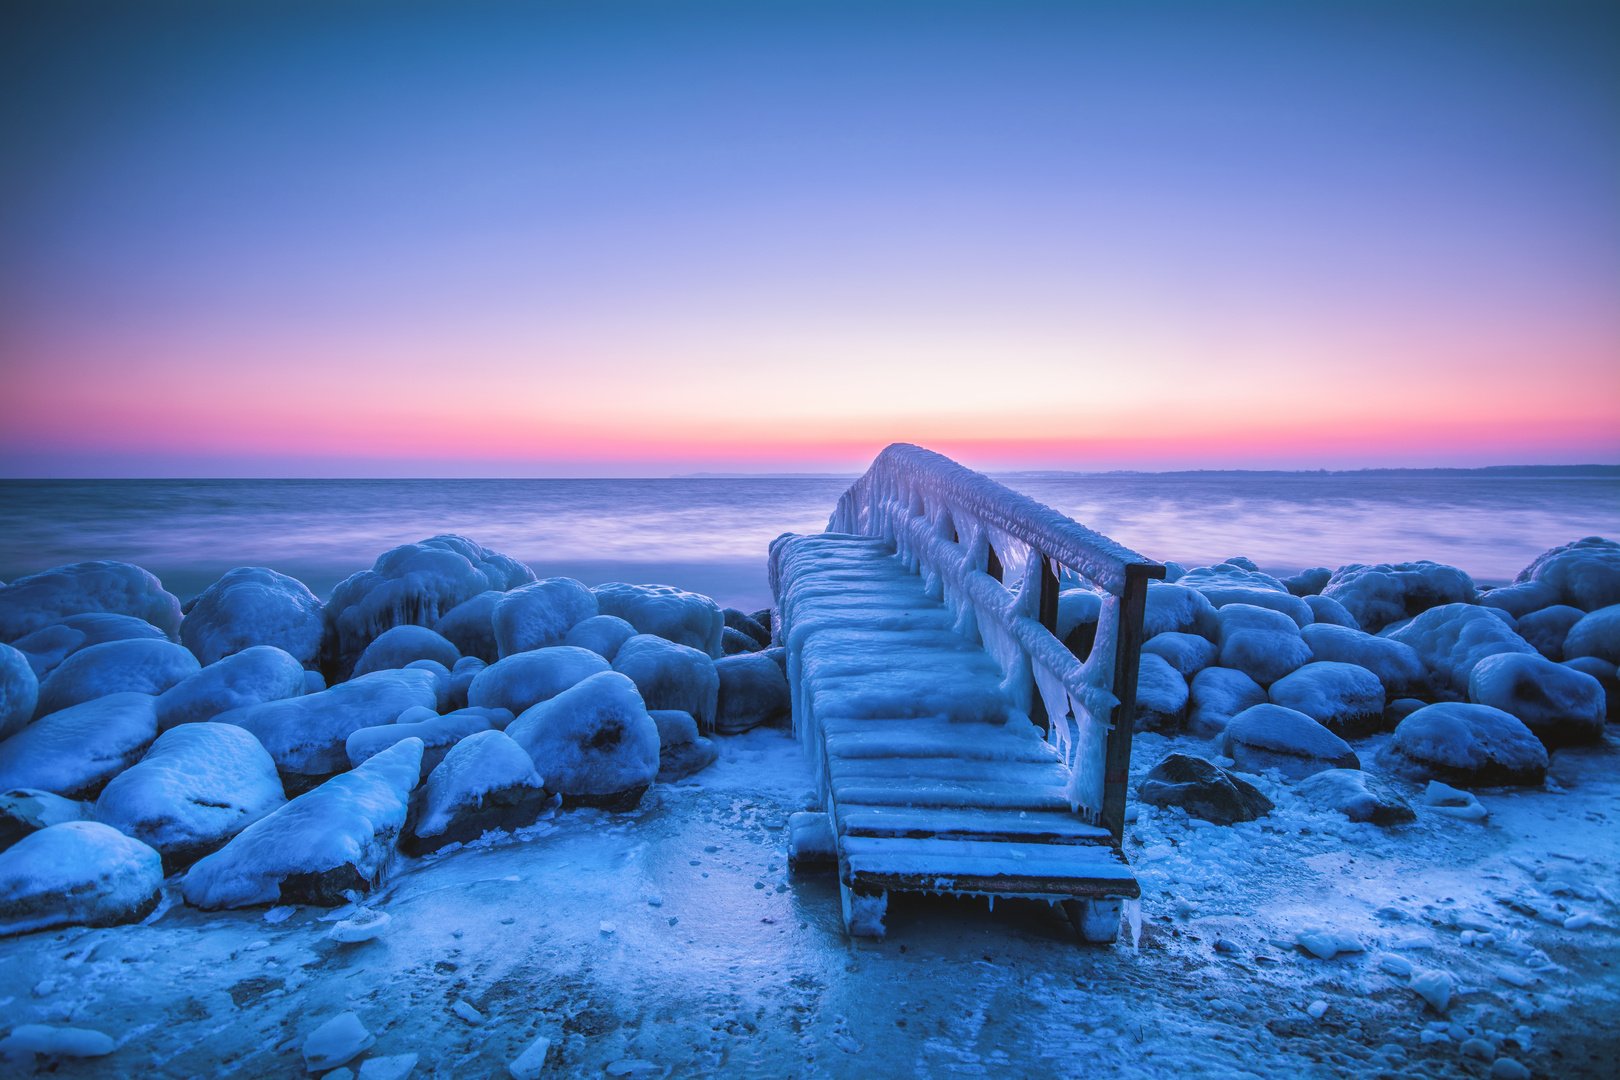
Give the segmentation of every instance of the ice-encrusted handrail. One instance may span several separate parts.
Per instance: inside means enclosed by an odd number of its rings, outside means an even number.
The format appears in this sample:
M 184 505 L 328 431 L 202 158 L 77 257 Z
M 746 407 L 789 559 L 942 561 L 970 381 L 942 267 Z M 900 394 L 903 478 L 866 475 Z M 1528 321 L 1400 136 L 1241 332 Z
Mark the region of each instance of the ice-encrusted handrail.
M 958 632 L 982 645 L 1003 669 L 1003 690 L 1014 704 L 1047 725 L 1049 736 L 1071 770 L 1070 803 L 1121 839 L 1147 580 L 1164 577 L 1164 567 L 1055 511 L 937 453 L 909 444 L 892 444 L 842 496 L 828 524 L 828 532 L 876 537 L 895 544 L 897 555 L 924 578 L 928 591 L 956 611 Z M 1092 652 L 1082 664 L 1057 636 L 1059 576 L 1053 566 L 1066 568 L 1105 595 Z

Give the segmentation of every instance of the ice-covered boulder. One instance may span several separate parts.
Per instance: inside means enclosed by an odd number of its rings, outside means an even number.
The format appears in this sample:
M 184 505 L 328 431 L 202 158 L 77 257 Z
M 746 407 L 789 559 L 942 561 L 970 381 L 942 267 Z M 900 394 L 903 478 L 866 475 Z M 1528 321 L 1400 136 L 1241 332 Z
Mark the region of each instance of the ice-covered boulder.
M 445 674 L 461 657 L 454 644 L 441 635 L 425 627 L 413 625 L 400 625 L 391 628 L 378 635 L 363 651 L 354 666 L 352 676 L 357 677 L 377 671 L 404 668 L 417 661 L 432 660 L 443 667 Z
M 1475 605 L 1456 603 L 1430 608 L 1390 635 L 1388 639 L 1412 646 L 1437 688 L 1448 690 L 1460 696 L 1466 694 L 1470 675 L 1475 664 L 1487 656 L 1508 652 L 1534 654 L 1535 650 L 1495 615 Z
M 158 733 L 154 696 L 126 691 L 108 695 L 49 714 L 0 743 L 0 791 L 16 788 L 35 788 L 72 798 L 93 798 L 110 779 L 139 760 Z
M 438 535 L 418 543 L 399 546 L 381 555 L 371 569 L 351 576 L 335 587 L 324 613 L 334 633 L 335 669 L 347 671 L 367 645 L 384 631 L 396 625 L 431 626 L 457 606 L 488 590 L 505 592 L 535 579 L 532 571 L 521 563 L 457 535 Z
M 1142 647 L 1143 654 L 1150 653 L 1160 656 L 1184 677 L 1191 678 L 1204 668 L 1214 665 L 1219 657 L 1219 649 L 1207 639 L 1199 635 L 1176 632 L 1160 633 L 1145 642 Z
M 621 673 L 609 671 L 597 674 L 524 712 L 507 727 L 507 733 L 528 753 L 550 790 L 561 792 L 566 803 L 624 810 L 634 805 L 659 771 L 659 732 L 633 682 Z
M 1197 589 L 1218 609 L 1234 604 L 1254 606 L 1285 613 L 1298 626 L 1309 625 L 1313 620 L 1310 606 L 1302 599 L 1293 595 L 1281 581 L 1272 576 L 1229 563 L 1194 569 L 1181 578 L 1177 585 Z
M 636 629 L 623 619 L 608 615 L 597 615 L 579 622 L 569 630 L 564 640 L 564 644 L 589 650 L 598 654 L 611 663 L 622 645 L 637 634 Z
M 414 722 L 406 720 L 415 710 L 402 714 L 400 722 L 359 729 L 348 736 L 345 743 L 346 754 L 351 764 L 356 766 L 390 746 L 407 738 L 418 738 L 423 744 L 421 775 L 424 780 L 445 758 L 453 746 L 471 735 L 492 729 L 488 709 L 466 709 L 439 716 L 428 716 Z
M 183 646 L 161 639 L 126 639 L 89 646 L 72 654 L 51 672 L 40 685 L 35 715 L 40 716 L 111 694 L 127 692 L 158 695 L 202 670 L 196 658 Z
M 724 656 L 730 656 L 753 653 L 758 651 L 762 648 L 756 639 L 727 625 L 722 631 L 722 652 Z
M 168 640 L 160 629 L 134 616 L 99 612 L 67 616 L 63 620 L 17 639 L 11 645 L 25 654 L 37 677 L 41 679 L 69 656 L 85 647 L 118 640 L 149 639 Z
M 1222 752 L 1233 760 L 1241 771 L 1258 773 L 1274 767 L 1289 779 L 1298 779 L 1331 768 L 1359 769 L 1360 763 L 1349 744 L 1303 712 L 1264 702 L 1250 708 L 1231 719 L 1220 738 Z
M 1411 646 L 1388 638 L 1372 635 L 1347 627 L 1318 623 L 1301 630 L 1301 635 L 1317 660 L 1354 664 L 1372 672 L 1383 685 L 1387 699 L 1430 693 L 1431 677 L 1421 658 Z
M 271 645 L 293 656 L 304 668 L 314 668 L 321 660 L 327 628 L 320 601 L 301 581 L 264 567 L 240 567 L 227 572 L 195 599 L 180 627 L 180 639 L 205 666 L 254 646 Z
M 1563 662 L 1563 666 L 1582 672 L 1597 679 L 1605 694 L 1606 702 L 1606 715 L 1609 720 L 1620 719 L 1620 676 L 1615 665 L 1597 657 L 1583 657 Z
M 757 652 L 720 658 L 711 664 L 718 681 L 717 703 L 713 721 L 714 730 L 722 734 L 736 734 L 789 715 L 791 702 L 787 683 L 775 661 Z M 659 704 L 659 708 L 677 708 L 697 718 L 689 708 Z M 678 695 L 661 692 L 657 696 L 660 703 Z M 701 695 L 701 686 L 695 694 L 689 690 L 686 695 L 690 699 Z M 651 703 L 655 699 L 642 689 L 643 699 Z M 641 684 L 634 673 L 626 672 L 641 688 Z M 701 671 L 701 665 L 694 662 L 691 666 Z
M 1505 653 L 1485 658 L 1475 665 L 1469 679 L 1469 700 L 1501 710 L 1518 718 L 1549 748 L 1602 741 L 1606 714 L 1606 695 L 1598 679 L 1535 654 Z
M 1180 806 L 1192 817 L 1221 826 L 1258 819 L 1275 808 L 1267 797 L 1247 781 L 1203 759 L 1180 753 L 1172 753 L 1155 765 L 1145 776 L 1138 789 L 1139 802 L 1160 807 Z
M 418 782 L 422 743 L 408 738 L 297 798 L 243 830 L 218 851 L 194 863 L 181 883 L 185 902 L 208 910 L 268 903 L 303 903 L 332 907 L 370 891 L 377 883 L 407 821 L 410 794 Z
M 92 820 L 94 813 L 94 804 L 62 797 L 40 789 L 26 788 L 14 788 L 0 793 L 0 851 L 7 849 L 25 836 L 44 828 L 67 821 Z
M 1143 629 L 1144 638 L 1150 639 L 1166 632 L 1195 633 L 1215 643 L 1219 638 L 1219 624 L 1214 606 L 1202 592 L 1179 583 L 1167 584 L 1150 581 L 1146 596 Z
M 1516 584 L 1536 583 L 1556 590 L 1555 604 L 1560 602 L 1588 612 L 1620 603 L 1620 543 L 1595 536 L 1590 536 L 1569 544 L 1554 548 L 1542 554 L 1517 576 Z
M 625 675 L 634 683 L 648 708 L 681 710 L 690 713 L 702 728 L 713 730 L 716 721 L 719 687 L 718 663 L 701 650 L 679 644 L 657 635 L 639 634 L 620 647 L 613 662 L 613 670 Z M 770 662 L 757 657 L 753 664 L 742 658 L 733 657 L 724 659 L 740 675 L 737 681 L 738 697 L 732 716 L 737 723 L 746 723 L 745 713 L 750 703 L 743 697 L 744 673 L 758 675 L 764 670 L 758 665 Z
M 1102 596 L 1088 589 L 1072 588 L 1059 591 L 1057 618 L 1054 634 L 1076 656 L 1083 660 L 1088 656 L 1093 646 L 1102 608 Z
M 663 585 L 635 585 L 613 582 L 593 588 L 601 614 L 617 616 L 629 622 L 639 634 L 660 636 L 676 643 L 703 651 L 713 658 L 721 657 L 724 620 L 719 606 L 709 597 Z
M 656 780 L 663 783 L 672 783 L 711 765 L 718 758 L 718 749 L 712 741 L 699 735 L 695 720 L 688 713 L 678 710 L 649 710 L 648 714 L 657 727 L 660 743 L 659 758 L 660 762 Z
M 1376 754 L 1377 764 L 1410 780 L 1439 780 L 1462 785 L 1538 785 L 1544 780 L 1549 758 L 1545 747 L 1521 721 L 1506 712 L 1485 705 L 1444 701 L 1416 711 L 1400 723 L 1390 741 Z
M 1507 612 L 1516 618 L 1561 603 L 1560 591 L 1548 582 L 1528 581 L 1506 587 L 1493 589 L 1480 589 L 1477 601 L 1479 605 Z
M 1565 638 L 1563 648 L 1565 659 L 1596 657 L 1620 666 L 1620 603 L 1591 611 L 1571 627 Z
M 112 779 L 102 791 L 95 807 L 95 819 L 145 843 L 162 854 L 166 869 L 171 871 L 217 849 L 248 826 L 287 802 L 273 760 L 252 734 L 229 724 L 186 724 L 163 733 L 140 761 Z
M 1360 630 L 1360 626 L 1353 615 L 1337 601 L 1329 597 L 1317 595 L 1312 595 L 1304 598 L 1313 615 L 1313 624 L 1335 625 Z
M 1477 594 L 1473 580 L 1460 569 L 1426 560 L 1410 563 L 1366 565 L 1354 564 L 1338 568 L 1321 594 L 1337 601 L 1353 616 L 1362 629 L 1374 633 L 1391 623 L 1416 616 L 1434 607 L 1452 604 L 1473 604 Z
M 1305 665 L 1271 685 L 1267 694 L 1271 703 L 1304 713 L 1340 737 L 1355 738 L 1382 730 L 1386 696 L 1381 682 L 1372 672 L 1357 665 L 1333 661 L 1315 661 Z
M 39 689 L 38 680 L 24 653 L 8 645 L 0 644 L 0 741 L 22 729 L 32 718 L 37 704 Z
M 153 625 L 173 640 L 182 623 L 178 599 L 164 590 L 158 579 L 140 567 L 120 562 L 92 561 L 63 566 L 20 578 L 0 588 L 0 642 L 10 642 L 79 613 L 105 612 L 132 616 Z
M 1307 776 L 1297 784 L 1295 790 L 1315 807 L 1342 812 L 1351 822 L 1363 822 L 1381 826 L 1391 826 L 1413 821 L 1416 816 L 1411 806 L 1397 795 L 1371 785 L 1365 773 L 1358 769 L 1330 769 Z
M 556 646 L 508 656 L 475 675 L 468 692 L 469 705 L 506 709 L 519 716 L 531 706 L 554 696 L 591 676 L 612 669 L 607 661 L 593 651 L 571 646 Z
M 1544 657 L 1556 662 L 1564 659 L 1563 646 L 1569 632 L 1586 614 L 1579 609 L 1566 605 L 1554 605 L 1525 614 L 1517 619 L 1514 630 Z
M 771 635 L 767 627 L 761 624 L 750 615 L 734 608 L 723 608 L 722 613 L 723 623 L 727 629 L 732 629 L 744 634 L 754 643 L 753 651 L 769 647 Z
M 504 658 L 520 653 L 564 644 L 568 631 L 577 624 L 598 614 L 596 596 L 582 583 L 570 577 L 553 577 L 531 582 L 506 594 L 495 606 L 492 617 L 499 657 Z
M 475 657 L 487 664 L 493 664 L 499 657 L 493 622 L 494 608 L 507 593 L 497 590 L 487 590 L 454 607 L 432 625 L 433 631 L 451 642 L 463 657 Z
M 1313 659 L 1312 651 L 1305 643 L 1295 622 L 1285 612 L 1233 602 L 1217 610 L 1219 621 L 1220 666 L 1240 670 L 1262 685 L 1266 686 Z
M 1164 657 L 1152 652 L 1143 651 L 1140 658 L 1134 725 L 1135 731 L 1163 731 L 1180 729 L 1185 722 L 1189 696 L 1187 681 Z
M 1195 674 L 1190 686 L 1187 729 L 1192 735 L 1213 736 L 1222 732 L 1234 716 L 1253 706 L 1267 701 L 1267 691 L 1242 671 L 1212 665 Z
M 350 767 L 345 744 L 350 734 L 359 729 L 393 722 L 406 709 L 417 706 L 438 710 L 438 681 L 431 672 L 416 670 L 391 670 L 372 673 L 311 695 L 263 703 L 217 714 L 212 721 L 237 725 L 252 733 L 273 757 L 288 794 L 301 794 L 330 776 Z
M 69 925 L 107 926 L 140 921 L 159 903 L 163 873 L 159 854 L 148 846 L 105 825 L 91 821 L 73 821 L 50 826 L 30 834 L 0 854 L 0 937 Z
M 471 842 L 490 830 L 514 830 L 532 825 L 548 803 L 548 794 L 529 754 L 505 732 L 487 730 L 471 734 L 456 744 L 426 778 L 420 815 L 406 842 L 406 849 L 413 855 L 426 854 L 449 844 Z
M 452 669 L 448 677 L 448 709 L 457 710 L 468 707 L 468 697 L 472 682 L 480 672 L 488 666 L 479 657 L 462 657 Z
M 1307 599 L 1320 593 L 1332 576 L 1332 570 L 1325 567 L 1316 567 L 1303 570 L 1290 577 L 1278 579 L 1292 595 Z
M 252 646 L 216 661 L 158 695 L 156 708 L 160 732 L 179 725 L 205 721 L 222 712 L 265 702 L 303 696 L 306 686 L 305 671 L 296 658 L 274 645 Z

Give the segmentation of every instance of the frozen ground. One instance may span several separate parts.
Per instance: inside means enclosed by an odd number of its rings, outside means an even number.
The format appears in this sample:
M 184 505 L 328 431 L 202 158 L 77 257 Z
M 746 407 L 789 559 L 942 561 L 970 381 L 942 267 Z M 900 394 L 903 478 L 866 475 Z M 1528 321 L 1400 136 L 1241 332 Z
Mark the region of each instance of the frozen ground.
M 61 1061 L 54 1074 L 79 1077 L 304 1076 L 303 1040 L 328 1018 L 351 1009 L 376 1038 L 370 1059 L 417 1054 L 413 1077 L 498 1077 L 540 1035 L 552 1041 L 543 1077 L 1343 1076 L 1489 1077 L 1491 1065 L 1463 1051 L 1500 1052 L 1545 1077 L 1615 1077 L 1620 999 L 1617 892 L 1620 750 L 1612 728 L 1604 746 L 1557 753 L 1547 790 L 1478 792 L 1491 816 L 1478 823 L 1419 806 L 1417 824 L 1386 831 L 1306 808 L 1285 785 L 1259 782 L 1278 805 L 1270 818 L 1234 828 L 1197 827 L 1162 811 L 1133 825 L 1127 845 L 1143 886 L 1141 946 L 1081 947 L 1057 912 L 1041 904 L 925 899 L 891 901 L 886 941 L 853 941 L 843 936 L 832 875 L 787 875 L 784 819 L 809 801 L 810 781 L 789 735 L 771 728 L 724 740 L 722 761 L 689 783 L 651 788 L 637 813 L 565 812 L 516 837 L 402 864 L 368 905 L 392 917 L 380 937 L 348 945 L 328 939 L 339 911 L 261 907 L 217 915 L 166 905 L 145 925 L 31 935 L 0 941 L 0 999 L 8 1024 L 42 1023 L 100 1029 L 119 1044 L 109 1057 Z M 1389 953 L 1451 976 L 1457 987 L 1443 1016 L 1414 994 Z M 1354 938 L 1365 950 L 1322 960 L 1294 946 L 1313 927 Z M 1138 776 L 1172 748 L 1212 755 L 1207 743 L 1140 735 L 1133 756 Z

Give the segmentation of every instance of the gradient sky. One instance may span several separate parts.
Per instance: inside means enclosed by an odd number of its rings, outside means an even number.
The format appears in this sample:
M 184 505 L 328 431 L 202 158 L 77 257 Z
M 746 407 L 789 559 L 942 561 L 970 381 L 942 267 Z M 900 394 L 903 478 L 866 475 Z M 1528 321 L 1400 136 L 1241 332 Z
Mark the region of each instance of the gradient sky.
M 1349 467 L 1620 461 L 1620 19 L 1613 4 L 738 4 L 7 4 L 0 33 L 0 475 L 659 475 L 700 470 L 855 470 L 891 440 L 919 441 L 982 468 Z

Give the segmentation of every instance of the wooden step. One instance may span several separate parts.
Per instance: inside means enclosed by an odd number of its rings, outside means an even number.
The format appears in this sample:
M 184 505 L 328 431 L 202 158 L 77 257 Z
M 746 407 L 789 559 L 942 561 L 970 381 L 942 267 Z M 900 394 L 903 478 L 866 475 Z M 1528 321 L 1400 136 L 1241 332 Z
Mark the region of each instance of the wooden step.
M 926 891 L 984 893 L 1056 898 L 1139 896 L 1139 889 L 1125 858 L 1112 846 L 1020 844 L 940 839 L 874 838 L 844 835 L 839 841 L 846 883 L 854 888 L 873 891 Z
M 1055 813 L 985 810 L 920 809 L 853 805 L 838 807 L 838 831 L 844 835 L 880 838 L 943 839 L 1014 843 L 1065 844 L 1112 844 L 1108 830 L 1086 823 L 1069 812 Z

